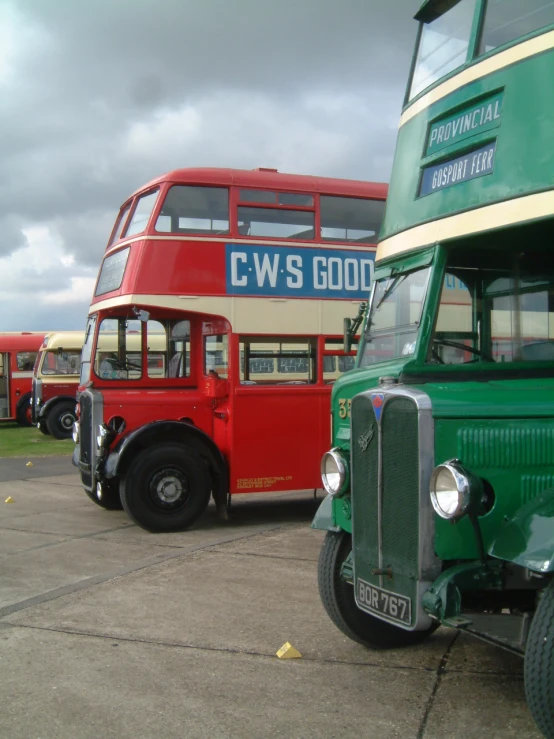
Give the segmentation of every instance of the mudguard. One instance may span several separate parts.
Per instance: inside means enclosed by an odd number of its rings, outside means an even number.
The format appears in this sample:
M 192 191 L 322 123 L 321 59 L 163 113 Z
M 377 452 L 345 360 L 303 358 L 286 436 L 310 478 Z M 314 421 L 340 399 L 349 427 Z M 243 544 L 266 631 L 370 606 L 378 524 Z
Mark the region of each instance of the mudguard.
M 37 420 L 40 420 L 46 417 L 54 405 L 61 401 L 69 401 L 76 404 L 75 396 L 63 395 L 58 395 L 47 400 L 40 408 L 38 412 L 38 416 Z
M 227 461 L 219 449 L 208 435 L 194 426 L 180 421 L 156 421 L 138 428 L 123 438 L 109 455 L 105 463 L 104 472 L 105 477 L 109 479 L 119 476 L 124 470 L 126 465 L 143 446 L 152 443 L 157 443 L 167 438 L 185 443 L 206 458 L 214 477 L 214 490 L 212 491 L 216 504 L 225 505 L 229 491 L 229 473 Z
M 316 529 L 338 532 L 342 529 L 335 524 L 333 513 L 333 499 L 330 495 L 326 495 L 319 507 L 311 524 L 311 528 Z
M 499 559 L 512 562 L 521 566 L 540 573 L 554 572 L 554 488 L 550 488 L 519 509 L 513 518 L 508 521 L 499 535 L 492 544 L 489 550 L 490 555 Z

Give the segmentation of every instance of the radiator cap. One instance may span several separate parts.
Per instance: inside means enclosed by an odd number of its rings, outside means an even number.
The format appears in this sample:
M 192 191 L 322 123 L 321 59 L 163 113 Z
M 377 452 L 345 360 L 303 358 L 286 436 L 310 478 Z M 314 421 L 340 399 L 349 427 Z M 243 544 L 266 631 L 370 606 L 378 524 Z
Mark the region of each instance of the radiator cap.
M 379 378 L 378 382 L 379 386 L 388 386 L 396 384 L 398 384 L 398 378 L 393 376 L 383 376 Z

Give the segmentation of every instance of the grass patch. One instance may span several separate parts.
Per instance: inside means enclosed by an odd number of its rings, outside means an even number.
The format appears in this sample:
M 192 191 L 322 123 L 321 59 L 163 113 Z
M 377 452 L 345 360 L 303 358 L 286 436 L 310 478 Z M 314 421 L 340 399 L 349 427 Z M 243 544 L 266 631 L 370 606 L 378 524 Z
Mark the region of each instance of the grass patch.
M 15 422 L 11 423 L 0 423 L 0 458 L 15 457 L 48 456 L 71 455 L 75 446 L 72 439 L 62 440 L 55 440 L 52 436 L 42 434 L 37 427 L 23 427 Z

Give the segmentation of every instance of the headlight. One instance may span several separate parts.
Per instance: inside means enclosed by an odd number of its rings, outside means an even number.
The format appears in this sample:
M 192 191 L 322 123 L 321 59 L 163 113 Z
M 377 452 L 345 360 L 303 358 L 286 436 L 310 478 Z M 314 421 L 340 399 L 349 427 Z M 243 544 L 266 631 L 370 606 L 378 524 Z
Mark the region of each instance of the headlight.
M 346 461 L 339 449 L 335 448 L 323 454 L 321 465 L 321 475 L 324 488 L 331 496 L 337 496 L 344 492 L 348 483 L 348 470 Z
M 75 421 L 73 427 L 72 437 L 75 444 L 79 443 L 79 421 Z
M 98 434 L 96 438 L 97 444 L 98 449 L 100 450 L 109 443 L 108 434 L 108 429 L 103 425 L 98 426 Z
M 430 496 L 433 507 L 437 514 L 445 519 L 457 519 L 467 513 L 471 503 L 478 500 L 482 497 L 482 485 L 480 480 L 463 468 L 459 460 L 454 459 L 436 467 L 432 474 L 430 484 Z

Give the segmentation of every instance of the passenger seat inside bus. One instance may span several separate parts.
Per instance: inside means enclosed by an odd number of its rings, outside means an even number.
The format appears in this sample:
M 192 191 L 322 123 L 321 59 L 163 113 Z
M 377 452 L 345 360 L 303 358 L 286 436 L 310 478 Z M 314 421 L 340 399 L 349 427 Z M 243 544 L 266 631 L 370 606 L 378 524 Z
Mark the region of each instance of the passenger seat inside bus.
M 182 364 L 183 352 L 177 352 L 171 359 L 169 363 L 168 370 L 168 378 L 175 378 L 183 376 L 182 369 Z
M 525 345 L 521 347 L 521 356 L 524 361 L 554 361 L 554 341 L 542 341 Z

